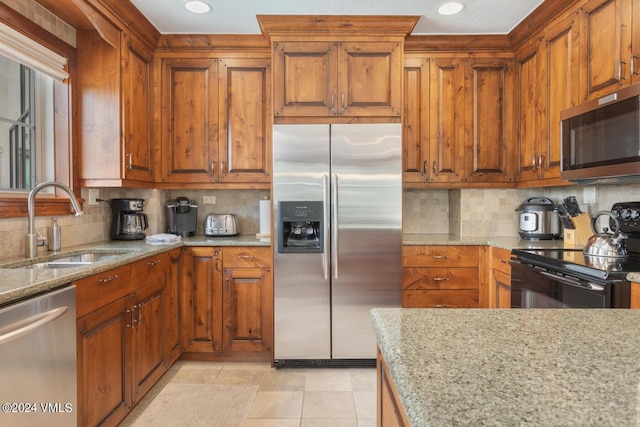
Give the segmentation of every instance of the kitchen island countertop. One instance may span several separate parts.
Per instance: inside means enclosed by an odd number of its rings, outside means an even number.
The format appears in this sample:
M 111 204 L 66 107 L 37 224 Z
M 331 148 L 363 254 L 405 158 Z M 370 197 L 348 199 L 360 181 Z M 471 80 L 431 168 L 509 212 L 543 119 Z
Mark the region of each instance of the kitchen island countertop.
M 431 309 L 374 309 L 371 313 L 372 324 L 382 353 L 402 404 L 412 427 L 451 425 L 498 425 L 627 426 L 640 424 L 640 312 L 635 310 L 619 310 L 573 309 L 569 310 Z
M 155 245 L 147 244 L 145 240 L 125 241 L 108 241 L 93 243 L 71 247 L 65 247 L 62 251 L 56 252 L 45 251 L 41 249 L 37 258 L 29 260 L 24 257 L 0 260 L 0 305 L 8 303 L 54 289 L 74 281 L 177 248 L 185 246 L 270 246 L 270 239 L 259 239 L 254 235 L 242 235 L 230 237 L 213 237 L 199 236 L 184 238 L 181 242 L 169 245 Z M 68 268 L 46 269 L 32 269 L 19 267 L 28 263 L 45 261 L 52 258 L 78 254 L 85 252 L 97 252 L 116 253 L 115 257 L 88 265 Z

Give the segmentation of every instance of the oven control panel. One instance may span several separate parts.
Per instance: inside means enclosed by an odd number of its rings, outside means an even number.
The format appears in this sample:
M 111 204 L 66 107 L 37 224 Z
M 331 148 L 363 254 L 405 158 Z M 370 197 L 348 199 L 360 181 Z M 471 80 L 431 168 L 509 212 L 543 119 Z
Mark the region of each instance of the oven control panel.
M 619 219 L 621 231 L 628 233 L 640 233 L 640 202 L 620 202 L 613 205 L 611 212 Z

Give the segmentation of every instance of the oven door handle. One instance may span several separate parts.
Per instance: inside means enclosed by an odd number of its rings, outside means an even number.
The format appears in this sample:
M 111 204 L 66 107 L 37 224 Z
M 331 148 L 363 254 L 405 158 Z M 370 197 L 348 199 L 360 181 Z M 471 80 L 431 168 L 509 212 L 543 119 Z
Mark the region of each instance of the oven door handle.
M 589 290 L 600 292 L 604 291 L 604 286 L 597 284 L 585 281 L 580 281 L 576 279 L 569 278 L 565 276 L 562 276 L 544 271 L 537 270 L 538 273 L 548 277 L 553 278 L 553 279 L 572 286 L 578 286 L 576 287 L 591 289 Z

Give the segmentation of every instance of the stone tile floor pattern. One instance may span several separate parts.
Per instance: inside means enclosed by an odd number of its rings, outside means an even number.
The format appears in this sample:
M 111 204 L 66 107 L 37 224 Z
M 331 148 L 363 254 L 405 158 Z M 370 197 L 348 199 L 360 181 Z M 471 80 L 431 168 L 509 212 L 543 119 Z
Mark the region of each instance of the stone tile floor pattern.
M 257 385 L 258 389 L 246 419 L 238 420 L 237 427 L 371 427 L 376 425 L 376 368 L 320 368 L 316 369 L 292 368 L 276 369 L 271 367 L 269 363 L 245 363 L 178 361 L 121 423 L 121 427 L 129 425 L 141 415 L 153 399 L 169 383 L 194 384 Z

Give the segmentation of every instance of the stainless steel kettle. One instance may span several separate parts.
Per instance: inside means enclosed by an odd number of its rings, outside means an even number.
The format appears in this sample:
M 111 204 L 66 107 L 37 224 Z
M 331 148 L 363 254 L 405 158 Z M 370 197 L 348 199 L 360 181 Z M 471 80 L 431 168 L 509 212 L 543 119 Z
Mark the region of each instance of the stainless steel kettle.
M 594 234 L 587 241 L 584 247 L 584 254 L 588 256 L 593 256 L 617 258 L 628 257 L 628 250 L 624 240 L 629 236 L 620 231 L 620 223 L 617 217 L 612 213 L 608 211 L 600 211 L 592 218 L 591 227 Z M 599 217 L 604 215 L 608 216 L 615 222 L 615 230 L 610 230 L 606 227 L 602 227 L 602 233 L 597 232 L 597 221 Z

